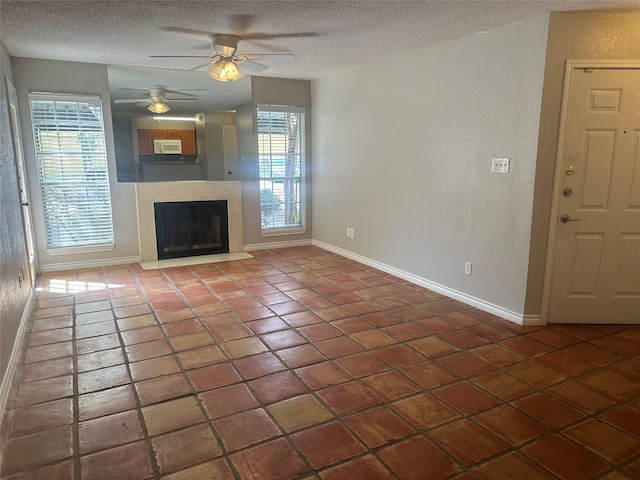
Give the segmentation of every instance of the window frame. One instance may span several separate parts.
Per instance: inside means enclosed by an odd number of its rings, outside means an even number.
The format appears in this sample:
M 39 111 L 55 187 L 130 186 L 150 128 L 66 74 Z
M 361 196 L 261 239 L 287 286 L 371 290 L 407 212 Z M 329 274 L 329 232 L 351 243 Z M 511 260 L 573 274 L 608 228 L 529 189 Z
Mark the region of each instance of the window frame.
M 307 205 L 306 190 L 306 111 L 305 107 L 264 104 L 258 104 L 256 111 L 256 124 L 257 140 L 259 197 L 261 232 L 263 237 L 296 234 L 306 233 L 306 209 Z M 296 114 L 298 123 L 295 132 L 295 141 L 290 137 L 274 141 L 272 139 L 278 136 L 271 131 L 267 132 L 262 131 L 262 114 L 273 113 Z M 264 190 L 269 190 L 274 193 L 274 185 L 282 183 L 282 192 L 283 198 L 276 194 L 280 199 L 280 204 L 285 206 L 284 213 L 280 211 L 270 214 L 272 221 L 277 213 L 283 215 L 285 223 L 287 215 L 294 215 L 298 222 L 271 226 L 265 223 L 263 196 Z M 286 210 L 287 188 L 295 196 L 289 203 L 291 210 Z M 283 121 L 275 119 L 270 125 L 277 124 Z M 282 162 L 282 168 L 273 169 L 275 165 L 279 166 Z M 293 159 L 293 163 L 287 165 L 288 159 Z M 282 136 L 288 136 L 287 132 L 283 132 Z M 291 141 L 297 142 L 292 146 Z M 268 147 L 264 144 L 268 140 Z M 293 148 L 292 153 L 288 148 Z M 278 161 L 277 165 L 274 160 Z
M 109 165 L 106 149 L 106 138 L 104 116 L 101 97 L 93 95 L 81 95 L 54 93 L 29 92 L 28 98 L 39 186 L 47 252 L 52 255 L 59 255 L 114 250 L 115 244 Z

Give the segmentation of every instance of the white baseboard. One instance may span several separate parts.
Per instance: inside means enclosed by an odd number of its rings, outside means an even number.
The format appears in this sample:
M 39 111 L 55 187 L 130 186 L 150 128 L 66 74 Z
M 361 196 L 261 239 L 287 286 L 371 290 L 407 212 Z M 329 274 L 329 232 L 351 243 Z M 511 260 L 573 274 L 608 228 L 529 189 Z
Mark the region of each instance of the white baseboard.
M 335 253 L 386 272 L 408 281 L 469 305 L 507 320 L 521 325 L 525 325 L 525 319 L 523 315 L 455 290 L 410 273 L 382 263 L 317 240 L 313 240 L 313 245 Z M 535 323 L 526 323 L 526 325 L 532 325 Z M 534 316 L 527 316 L 527 321 L 530 321 L 529 317 Z
M 2 417 L 5 413 L 6 403 L 9 397 L 13 380 L 21 351 L 22 344 L 24 340 L 24 333 L 33 305 L 33 298 L 35 289 L 31 287 L 19 324 L 11 354 L 8 362 L 6 371 L 2 379 L 0 386 L 0 422 L 2 422 Z M 0 450 L 0 463 L 2 459 L 2 453 Z
M 269 249 L 283 248 L 287 247 L 306 246 L 312 245 L 312 239 L 305 239 L 303 240 L 296 240 L 277 242 L 256 244 L 246 245 L 244 247 L 244 251 L 264 250 Z
M 122 257 L 110 259 L 104 259 L 91 261 L 69 262 L 53 264 L 38 265 L 39 273 L 52 272 L 70 270 L 76 270 L 90 268 L 97 268 L 101 267 L 119 265 L 137 263 L 141 262 L 141 256 L 136 256 L 134 257 Z

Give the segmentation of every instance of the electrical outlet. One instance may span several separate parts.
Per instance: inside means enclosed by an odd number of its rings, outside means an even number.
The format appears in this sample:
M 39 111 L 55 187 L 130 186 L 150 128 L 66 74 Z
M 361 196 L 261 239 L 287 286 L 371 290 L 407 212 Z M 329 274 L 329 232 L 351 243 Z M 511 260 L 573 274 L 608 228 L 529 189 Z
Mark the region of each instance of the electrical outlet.
M 355 232 L 354 228 L 348 227 L 347 228 L 347 237 L 354 240 Z
M 472 271 L 472 263 L 467 261 L 466 263 L 465 261 L 464 272 L 467 275 L 471 275 Z
M 509 173 L 510 160 L 509 158 L 493 158 L 492 160 L 491 173 Z
M 347 238 L 351 238 L 350 235 L 350 229 L 351 231 L 350 227 L 346 227 L 346 236 Z

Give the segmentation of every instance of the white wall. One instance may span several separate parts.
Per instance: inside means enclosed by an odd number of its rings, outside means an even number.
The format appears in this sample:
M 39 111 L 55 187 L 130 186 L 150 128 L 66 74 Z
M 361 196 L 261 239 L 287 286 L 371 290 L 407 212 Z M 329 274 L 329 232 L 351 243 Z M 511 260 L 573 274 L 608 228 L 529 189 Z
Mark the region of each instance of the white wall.
M 313 124 L 313 238 L 317 240 L 391 266 L 518 315 L 523 313 L 526 282 L 537 142 L 548 20 L 545 15 L 312 82 Z M 491 157 L 511 157 L 511 172 L 506 175 L 490 174 Z M 464 261 L 474 262 L 472 276 L 464 275 Z M 345 227 L 355 227 L 355 240 L 346 239 Z
M 117 178 L 109 93 L 106 65 L 91 64 L 20 58 L 13 58 L 12 62 L 21 116 L 25 157 L 31 197 L 38 258 L 40 268 L 49 269 L 59 265 L 70 268 L 76 263 L 103 265 L 136 259 L 139 255 L 134 187 L 133 183 L 117 183 Z M 29 106 L 27 96 L 30 91 L 99 95 L 102 100 L 107 154 L 108 158 L 115 241 L 115 249 L 111 251 L 68 255 L 52 255 L 47 252 L 42 202 L 38 177 Z

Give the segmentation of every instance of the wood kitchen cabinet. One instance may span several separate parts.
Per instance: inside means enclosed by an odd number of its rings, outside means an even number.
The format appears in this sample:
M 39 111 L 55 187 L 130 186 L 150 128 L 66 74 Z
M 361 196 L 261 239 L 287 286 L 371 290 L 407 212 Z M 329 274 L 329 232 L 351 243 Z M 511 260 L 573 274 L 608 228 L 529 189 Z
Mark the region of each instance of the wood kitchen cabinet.
M 153 136 L 153 131 L 150 129 L 138 129 L 137 132 L 138 150 L 140 155 L 148 155 L 154 153 Z
M 169 130 L 147 129 L 137 129 L 138 150 L 140 155 L 145 155 L 154 154 L 154 146 L 153 141 L 159 139 L 179 139 L 182 143 L 182 155 L 196 155 L 195 130 Z

